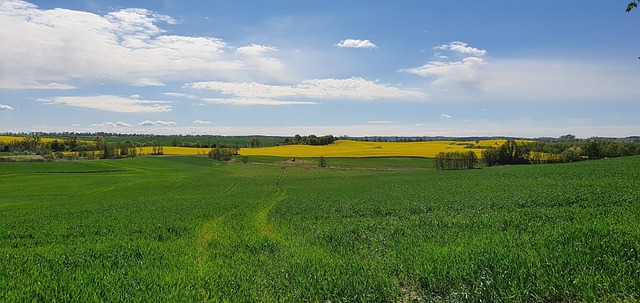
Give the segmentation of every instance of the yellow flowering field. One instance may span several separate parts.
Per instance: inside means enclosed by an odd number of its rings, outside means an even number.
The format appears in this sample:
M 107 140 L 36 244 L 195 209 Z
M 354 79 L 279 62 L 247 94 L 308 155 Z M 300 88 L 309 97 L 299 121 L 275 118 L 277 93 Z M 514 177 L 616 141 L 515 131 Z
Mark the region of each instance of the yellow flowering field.
M 11 136 L 0 136 L 0 142 L 11 143 L 9 142 L 16 141 L 20 141 L 24 140 L 25 137 Z M 44 142 L 53 142 L 54 140 L 58 140 L 62 141 L 63 140 L 52 138 L 41 138 L 41 141 Z
M 409 157 L 433 157 L 440 152 L 465 151 L 475 151 L 480 157 L 483 149 L 475 148 L 467 148 L 468 145 L 475 144 L 475 142 L 445 141 L 405 142 L 370 142 L 343 140 L 338 140 L 332 144 L 323 146 L 293 145 L 259 148 L 240 148 L 239 154 L 247 156 L 257 156 L 304 157 L 390 157 L 394 156 Z M 478 142 L 478 146 L 498 146 L 506 141 L 504 140 L 487 140 Z

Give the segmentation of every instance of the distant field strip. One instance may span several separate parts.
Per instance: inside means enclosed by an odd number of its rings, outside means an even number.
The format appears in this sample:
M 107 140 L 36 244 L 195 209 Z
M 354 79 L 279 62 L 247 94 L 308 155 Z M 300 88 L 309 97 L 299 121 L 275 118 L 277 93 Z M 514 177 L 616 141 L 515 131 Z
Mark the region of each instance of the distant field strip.
M 290 145 L 260 148 L 241 148 L 239 153 L 244 156 L 267 156 L 290 157 L 354 157 L 358 158 L 369 157 L 433 157 L 440 152 L 465 151 L 473 151 L 481 157 L 482 148 L 468 148 L 476 142 L 444 141 L 412 142 L 370 142 L 343 140 L 339 140 L 332 144 L 321 146 L 299 145 Z M 489 140 L 487 141 L 480 141 L 477 146 L 498 146 L 506 140 Z
M 18 141 L 22 141 L 26 138 L 25 137 L 13 136 L 0 136 L 0 142 L 11 143 L 9 142 Z M 58 141 L 63 141 L 62 139 L 48 138 L 40 138 L 42 142 L 52 142 L 57 140 Z

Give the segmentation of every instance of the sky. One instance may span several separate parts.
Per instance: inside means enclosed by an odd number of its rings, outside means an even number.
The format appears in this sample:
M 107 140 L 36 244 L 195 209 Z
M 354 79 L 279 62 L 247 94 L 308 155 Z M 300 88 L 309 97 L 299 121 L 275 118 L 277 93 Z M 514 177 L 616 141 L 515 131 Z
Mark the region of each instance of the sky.
M 627 0 L 605 1 L 441 1 L 419 0 L 390 1 L 362 0 L 338 1 L 232 0 L 208 1 L 174 0 L 123 1 L 110 0 L 30 1 L 0 0 L 0 132 L 96 132 L 161 134 L 244 135 L 426 136 L 479 136 L 556 137 L 570 133 L 582 138 L 597 136 L 617 137 L 640 136 L 640 9 L 626 13 Z

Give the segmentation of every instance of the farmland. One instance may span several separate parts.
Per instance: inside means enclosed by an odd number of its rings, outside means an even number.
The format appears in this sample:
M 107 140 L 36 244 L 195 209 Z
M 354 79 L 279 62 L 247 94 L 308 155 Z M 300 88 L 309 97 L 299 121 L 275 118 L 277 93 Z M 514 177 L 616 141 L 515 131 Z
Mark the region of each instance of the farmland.
M 397 302 L 421 298 L 427 301 L 637 301 L 640 297 L 640 157 L 630 157 L 555 165 L 509 166 L 463 171 L 435 171 L 429 159 L 329 159 L 330 169 L 317 167 L 315 159 L 307 159 L 289 167 L 279 164 L 286 158 L 250 157 L 252 164 L 224 164 L 201 157 L 182 156 L 63 162 L 0 164 L 0 301 L 182 301 Z

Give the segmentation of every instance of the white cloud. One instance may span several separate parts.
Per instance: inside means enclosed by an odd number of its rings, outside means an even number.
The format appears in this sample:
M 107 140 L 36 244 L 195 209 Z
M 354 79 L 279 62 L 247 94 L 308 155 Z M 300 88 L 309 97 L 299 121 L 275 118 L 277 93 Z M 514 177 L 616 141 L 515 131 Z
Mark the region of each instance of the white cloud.
M 176 125 L 176 123 L 171 121 L 164 121 L 156 120 L 158 121 L 144 120 L 146 121 L 139 122 L 138 125 L 145 126 L 167 126 Z
M 49 104 L 64 105 L 88 108 L 106 111 L 126 113 L 142 113 L 163 112 L 167 112 L 171 111 L 172 107 L 165 104 L 168 101 L 155 101 L 126 98 L 110 95 L 102 95 L 100 96 L 78 96 L 56 97 L 45 99 L 40 99 L 36 100 Z
M 413 90 L 406 90 L 357 77 L 345 79 L 322 79 L 306 80 L 294 86 L 286 86 L 270 85 L 253 82 L 220 82 L 216 81 L 206 82 L 199 82 L 188 84 L 184 87 L 196 89 L 204 89 L 216 91 L 231 98 L 211 98 L 202 100 L 210 102 L 233 104 L 258 104 L 273 105 L 296 104 L 307 104 L 316 102 L 307 102 L 291 99 L 317 99 L 328 100 L 341 99 L 364 100 L 380 100 L 397 99 L 421 101 L 428 97 L 425 93 Z
M 436 50 L 449 50 L 458 52 L 465 55 L 469 55 L 477 57 L 481 57 L 486 55 L 487 51 L 486 50 L 482 50 L 468 46 L 468 44 L 463 42 L 458 41 L 454 41 L 447 45 L 441 45 L 433 48 Z
M 13 107 L 12 107 L 8 105 L 6 105 L 0 104 L 0 110 L 13 110 Z
M 260 98 L 253 98 L 237 97 L 232 98 L 203 98 L 202 101 L 210 103 L 218 104 L 239 105 L 266 105 L 270 106 L 287 105 L 302 105 L 317 104 L 317 102 L 307 101 L 282 101 L 270 99 Z
M 468 84 L 473 84 L 481 81 L 480 69 L 488 63 L 485 59 L 477 57 L 466 57 L 460 61 L 448 62 L 432 61 L 422 66 L 414 68 L 399 70 L 401 71 L 426 77 L 431 76 L 435 76 L 434 84 L 440 84 L 450 82 Z
M 82 125 L 78 124 L 74 124 L 71 126 L 75 127 L 79 127 Z
M 141 78 L 133 80 L 130 84 L 132 84 L 131 85 L 140 87 L 149 86 L 159 86 L 157 87 L 165 86 L 165 84 L 160 81 L 161 80 L 150 78 Z
M 165 93 L 163 93 L 163 95 L 171 97 L 176 97 L 181 98 L 190 99 L 194 100 L 199 99 L 198 97 L 193 95 L 181 93 L 177 93 L 167 92 Z
M 368 40 L 350 39 L 346 39 L 334 44 L 334 45 L 341 48 L 366 48 L 370 49 L 377 48 L 377 45 Z
M 440 115 L 441 118 L 448 119 L 452 118 L 452 116 L 447 114 L 444 114 L 444 113 Z
M 432 48 L 437 51 L 433 55 L 440 61 L 431 61 L 419 67 L 404 69 L 399 71 L 414 74 L 425 77 L 434 77 L 433 84 L 442 84 L 449 83 L 459 85 L 477 85 L 482 79 L 480 74 L 482 68 L 489 62 L 481 57 L 487 54 L 487 50 L 482 50 L 468 46 L 465 42 L 455 41 L 447 45 L 442 45 Z M 454 51 L 467 56 L 458 61 L 444 61 L 450 58 L 438 51 L 447 51 Z
M 228 80 L 280 80 L 289 76 L 279 60 L 267 56 L 266 52 L 276 50 L 272 47 L 253 45 L 239 48 L 234 52 L 226 42 L 219 38 L 170 35 L 161 26 L 176 24 L 175 20 L 168 16 L 157 14 L 148 10 L 126 8 L 101 15 L 68 9 L 41 9 L 31 3 L 16 1 L 0 1 L 0 36 L 3 42 L 0 46 L 0 88 L 23 89 L 72 89 L 75 81 L 102 82 L 108 81 L 140 86 L 162 86 L 171 81 L 191 81 L 205 77 L 213 77 Z
M 89 126 L 94 127 L 108 127 L 112 128 L 123 127 L 132 127 L 132 125 L 121 121 L 117 121 L 119 122 L 106 122 L 98 124 L 92 124 Z M 81 125 L 75 124 L 73 125 L 75 126 L 79 126 Z
M 277 51 L 277 48 L 273 47 L 266 46 L 254 44 L 250 44 L 252 45 L 240 47 L 236 49 L 236 52 L 240 54 L 252 56 L 258 56 L 270 51 Z
M 508 101 L 567 102 L 613 100 L 620 101 L 636 101 L 638 96 L 637 84 L 640 80 L 640 76 L 632 66 L 625 66 L 601 62 L 582 62 L 569 59 L 561 60 L 502 59 L 493 57 L 490 62 L 483 58 L 470 56 L 458 61 L 448 62 L 432 61 L 422 66 L 400 71 L 429 78 L 434 86 L 430 87 L 434 99 L 442 100 L 450 98 L 468 101 Z
M 195 120 L 191 123 L 196 124 L 209 124 L 213 123 L 211 121 Z

